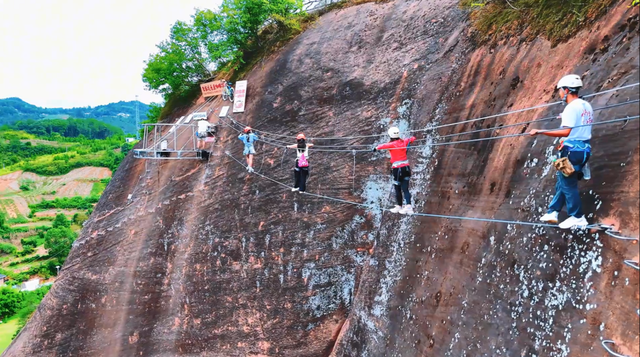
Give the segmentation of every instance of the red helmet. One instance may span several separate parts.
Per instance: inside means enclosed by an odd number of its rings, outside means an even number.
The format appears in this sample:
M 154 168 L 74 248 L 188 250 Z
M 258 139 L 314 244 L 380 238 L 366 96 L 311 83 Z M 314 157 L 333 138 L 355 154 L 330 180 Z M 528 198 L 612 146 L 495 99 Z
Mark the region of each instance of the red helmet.
M 298 134 L 296 139 L 299 140 L 306 140 L 306 138 L 304 134 L 303 133 L 299 133 L 301 134 Z
M 252 130 L 252 128 L 248 126 L 244 128 L 244 133 L 247 133 Z

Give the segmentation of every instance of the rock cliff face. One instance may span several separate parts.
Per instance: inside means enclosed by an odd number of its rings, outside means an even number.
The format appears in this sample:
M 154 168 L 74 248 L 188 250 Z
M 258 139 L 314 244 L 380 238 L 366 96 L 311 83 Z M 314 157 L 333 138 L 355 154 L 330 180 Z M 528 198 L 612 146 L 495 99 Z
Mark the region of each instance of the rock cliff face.
M 52 289 L 32 319 L 4 355 L 15 356 L 603 356 L 600 339 L 615 339 L 622 354 L 638 356 L 638 272 L 622 264 L 624 259 L 638 259 L 638 246 L 600 233 L 572 233 L 551 229 L 493 223 L 399 216 L 294 193 L 258 176 L 248 175 L 225 151 L 241 160 L 241 145 L 232 129 L 224 127 L 209 163 L 190 161 L 150 162 L 128 157 L 115 174 Z M 474 48 L 469 39 L 465 13 L 452 0 L 372 2 L 328 13 L 314 26 L 250 73 L 247 112 L 234 118 L 264 130 L 287 135 L 336 136 L 379 134 L 394 122 L 403 128 L 418 129 L 555 101 L 552 88 L 559 77 L 570 72 L 584 75 L 586 94 L 638 81 L 638 10 L 621 2 L 594 26 L 553 49 L 544 39 L 522 44 L 517 38 L 494 48 Z M 535 221 L 550 200 L 556 182 L 549 164 L 554 145 L 551 138 L 517 138 L 418 148 L 409 151 L 414 173 L 412 184 L 417 211 L 462 216 Z M 591 221 L 615 223 L 626 236 L 639 236 L 639 121 L 594 127 L 592 180 L 580 183 L 583 201 Z M 390 205 L 388 167 L 385 154 L 316 151 L 311 154 L 310 192 L 353 201 Z M 261 142 L 255 166 L 259 172 L 289 185 L 294 153 Z M 548 108 L 441 129 L 439 135 L 519 122 L 560 113 L 562 106 Z M 638 87 L 592 98 L 594 108 L 638 97 Z M 596 122 L 638 113 L 637 104 L 596 112 Z M 417 135 L 437 143 L 449 140 L 427 132 Z M 509 127 L 492 135 L 519 133 L 524 127 Z M 357 145 L 375 144 L 370 138 L 350 141 Z M 317 145 L 335 145 L 345 141 L 316 141 Z M 458 139 L 487 137 L 487 131 Z M 548 122 L 543 128 L 556 128 L 559 122 Z

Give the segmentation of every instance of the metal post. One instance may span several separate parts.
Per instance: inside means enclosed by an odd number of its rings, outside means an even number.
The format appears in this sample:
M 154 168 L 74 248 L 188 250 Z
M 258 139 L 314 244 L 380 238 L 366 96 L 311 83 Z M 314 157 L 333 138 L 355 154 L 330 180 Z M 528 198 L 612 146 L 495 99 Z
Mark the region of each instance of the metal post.
M 136 137 L 139 141 L 140 137 L 140 133 L 139 135 L 140 127 L 139 114 L 138 105 L 139 101 L 138 100 L 138 95 L 136 95 L 135 98 L 136 102 L 135 103 L 135 113 L 136 131 Z
M 153 144 L 154 150 L 154 157 L 157 157 L 157 130 L 158 126 L 156 125 L 154 125 L 154 140 Z
M 146 150 L 148 147 L 148 125 L 145 125 L 144 128 L 144 136 L 143 140 L 144 140 L 143 146 L 144 147 L 142 148 Z

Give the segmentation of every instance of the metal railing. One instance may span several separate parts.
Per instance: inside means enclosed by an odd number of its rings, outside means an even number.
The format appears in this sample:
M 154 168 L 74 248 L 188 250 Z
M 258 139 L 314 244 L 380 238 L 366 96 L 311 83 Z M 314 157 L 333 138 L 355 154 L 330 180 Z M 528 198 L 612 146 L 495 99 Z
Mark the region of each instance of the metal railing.
M 197 126 L 192 124 L 176 124 L 155 123 L 151 124 L 144 124 L 144 136 L 142 141 L 143 147 L 139 149 L 134 149 L 134 157 L 148 159 L 200 159 L 200 151 L 197 146 L 197 142 L 198 138 L 196 136 Z

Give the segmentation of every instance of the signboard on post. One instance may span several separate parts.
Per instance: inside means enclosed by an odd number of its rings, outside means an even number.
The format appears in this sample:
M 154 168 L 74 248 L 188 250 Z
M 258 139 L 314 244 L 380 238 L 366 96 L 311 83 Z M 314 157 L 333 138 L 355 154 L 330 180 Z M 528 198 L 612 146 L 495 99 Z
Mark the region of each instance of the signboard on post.
M 222 80 L 217 80 L 219 81 L 214 81 L 206 83 L 200 84 L 203 97 L 208 97 L 221 95 L 222 94 L 225 87 L 225 82 Z
M 234 98 L 233 113 L 244 112 L 245 110 L 246 95 L 247 85 L 246 79 L 241 81 L 237 81 L 235 87 Z

